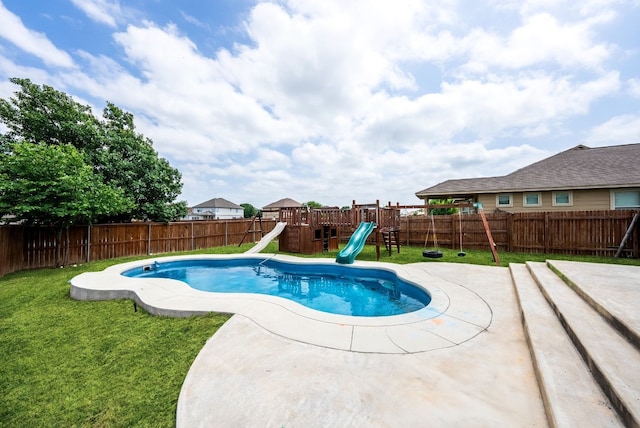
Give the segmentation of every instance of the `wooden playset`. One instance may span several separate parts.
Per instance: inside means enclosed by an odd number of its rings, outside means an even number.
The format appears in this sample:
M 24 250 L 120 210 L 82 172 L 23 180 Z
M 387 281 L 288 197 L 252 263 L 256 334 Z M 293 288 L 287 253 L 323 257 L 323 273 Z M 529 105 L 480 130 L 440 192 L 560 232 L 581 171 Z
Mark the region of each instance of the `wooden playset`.
M 281 208 L 279 212 L 278 221 L 288 224 L 279 237 L 279 250 L 293 253 L 312 254 L 338 250 L 340 242 L 348 240 L 362 222 L 375 223 L 374 231 L 367 237 L 367 243 L 376 245 L 378 258 L 382 244 L 390 254 L 394 247 L 400 252 L 399 232 L 400 214 L 400 208 L 393 206 L 380 206 L 379 201 L 374 204 L 357 204 L 354 200 L 350 209 L 343 209 L 336 207 L 326 207 L 320 208 L 298 207 Z

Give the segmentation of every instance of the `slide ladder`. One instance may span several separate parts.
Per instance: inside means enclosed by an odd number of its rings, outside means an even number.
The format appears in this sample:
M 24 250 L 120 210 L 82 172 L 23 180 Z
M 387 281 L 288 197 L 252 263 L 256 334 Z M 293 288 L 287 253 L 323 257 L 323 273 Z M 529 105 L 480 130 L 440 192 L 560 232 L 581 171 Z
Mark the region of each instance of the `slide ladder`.
M 254 232 L 252 233 L 259 232 L 260 232 L 262 238 L 264 235 L 263 231 L 262 218 L 262 214 L 259 210 L 253 217 L 251 222 L 248 227 L 239 244 L 238 243 L 238 247 L 240 247 L 249 233 Z M 256 220 L 259 220 L 259 225 L 260 225 L 259 229 L 256 229 L 255 222 L 256 224 Z
M 346 264 L 352 264 L 357 256 L 363 248 L 368 237 L 375 227 L 375 222 L 361 222 L 358 227 L 350 238 L 347 244 L 338 254 L 336 260 L 337 263 Z

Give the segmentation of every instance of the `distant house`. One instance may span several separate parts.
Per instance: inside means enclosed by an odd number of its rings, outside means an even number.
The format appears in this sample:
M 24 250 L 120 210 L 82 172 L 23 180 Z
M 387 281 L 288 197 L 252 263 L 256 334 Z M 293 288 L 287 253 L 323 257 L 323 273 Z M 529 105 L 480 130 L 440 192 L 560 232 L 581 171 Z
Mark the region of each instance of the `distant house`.
M 222 198 L 215 198 L 189 208 L 188 216 L 184 220 L 204 220 L 227 219 L 240 219 L 244 218 L 244 208 L 241 206 Z
M 292 199 L 288 198 L 284 198 L 274 202 L 267 205 L 262 208 L 263 218 L 274 219 L 278 218 L 280 208 L 301 207 L 302 204 Z
M 450 199 L 480 202 L 486 211 L 499 210 L 511 212 L 546 211 L 640 209 L 640 144 L 624 145 L 592 148 L 580 145 L 520 169 L 505 176 L 448 180 L 417 192 L 416 197 L 425 200 Z

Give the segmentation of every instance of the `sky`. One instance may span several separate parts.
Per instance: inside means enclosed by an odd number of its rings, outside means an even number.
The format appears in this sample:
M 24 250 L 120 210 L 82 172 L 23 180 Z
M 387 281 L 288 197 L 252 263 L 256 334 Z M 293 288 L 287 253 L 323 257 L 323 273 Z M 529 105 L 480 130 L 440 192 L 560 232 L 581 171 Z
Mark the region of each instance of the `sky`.
M 14 76 L 51 86 L 88 105 L 98 117 L 108 101 L 134 114 L 136 130 L 152 140 L 156 151 L 182 172 L 183 190 L 180 199 L 192 206 L 216 197 L 261 207 L 283 198 L 334 206 L 363 203 L 421 204 L 415 193 L 449 179 L 500 176 L 582 143 L 591 147 L 640 143 L 640 0 L 392 0 L 120 0 L 0 0 L 0 98 L 9 99 L 18 88 L 8 80 Z

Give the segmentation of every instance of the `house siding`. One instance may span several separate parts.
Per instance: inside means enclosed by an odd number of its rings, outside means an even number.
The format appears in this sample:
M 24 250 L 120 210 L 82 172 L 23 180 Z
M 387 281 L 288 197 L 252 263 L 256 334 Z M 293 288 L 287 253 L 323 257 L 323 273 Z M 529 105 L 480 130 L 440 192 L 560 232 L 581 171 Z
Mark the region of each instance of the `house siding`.
M 553 206 L 552 200 L 553 196 L 553 191 L 537 192 L 541 194 L 541 206 L 531 207 L 527 207 L 523 206 L 524 193 L 537 193 L 535 192 L 512 192 L 512 207 L 508 207 L 500 208 L 500 210 L 513 213 L 518 212 L 537 212 L 560 211 L 611 210 L 611 191 L 616 189 L 589 189 L 587 190 L 572 190 L 573 202 L 573 206 Z M 482 194 L 478 196 L 478 201 L 482 204 L 485 211 L 493 211 L 497 208 L 496 201 L 496 194 Z
M 610 197 L 610 189 L 599 189 L 595 190 L 584 190 L 574 191 L 574 207 L 578 205 L 578 208 L 573 208 L 580 210 L 609 210 L 611 206 Z
M 195 208 L 192 213 L 187 216 L 182 220 L 221 220 L 240 219 L 244 218 L 244 209 L 230 208 L 216 208 L 212 207 L 210 208 Z
M 225 199 L 221 198 L 214 198 L 210 200 L 199 204 L 191 208 L 187 217 L 183 218 L 183 220 L 223 220 L 240 219 L 244 218 L 244 208 Z

